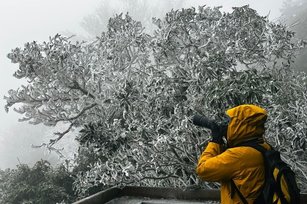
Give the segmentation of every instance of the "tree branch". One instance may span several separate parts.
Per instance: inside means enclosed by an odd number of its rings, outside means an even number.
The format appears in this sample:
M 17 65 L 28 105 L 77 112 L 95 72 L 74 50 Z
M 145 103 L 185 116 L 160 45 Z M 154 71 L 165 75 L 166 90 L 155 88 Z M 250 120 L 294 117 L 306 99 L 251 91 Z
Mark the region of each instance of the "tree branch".
M 73 83 L 73 85 L 67 87 L 69 88 L 77 90 L 79 90 L 85 95 L 89 96 L 93 99 L 97 98 L 92 94 L 86 90 L 81 87 L 78 82 L 74 80 Z
M 81 110 L 82 111 L 75 116 L 69 118 L 63 119 L 64 118 L 56 120 L 55 122 L 57 123 L 61 121 L 72 121 L 77 119 L 78 118 L 88 110 L 96 106 L 98 104 L 96 103 L 91 104 L 93 105 L 88 106 Z
M 74 124 L 75 123 L 71 123 L 68 128 L 64 131 L 63 132 L 59 132 L 53 133 L 58 136 L 56 139 L 51 139 L 48 145 L 48 147 L 51 147 L 62 138 L 63 138 L 63 136 L 67 134 L 72 128 Z

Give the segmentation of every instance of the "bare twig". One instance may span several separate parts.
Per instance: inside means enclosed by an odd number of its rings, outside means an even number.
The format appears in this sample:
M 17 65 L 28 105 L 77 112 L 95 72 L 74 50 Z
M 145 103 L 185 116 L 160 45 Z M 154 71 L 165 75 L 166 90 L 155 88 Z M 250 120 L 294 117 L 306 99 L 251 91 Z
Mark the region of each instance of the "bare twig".
M 56 139 L 51 139 L 48 146 L 52 147 L 56 142 L 57 142 L 65 135 L 71 130 L 74 124 L 73 121 L 68 128 L 64 131 L 63 132 L 59 132 L 53 133 L 58 136 Z

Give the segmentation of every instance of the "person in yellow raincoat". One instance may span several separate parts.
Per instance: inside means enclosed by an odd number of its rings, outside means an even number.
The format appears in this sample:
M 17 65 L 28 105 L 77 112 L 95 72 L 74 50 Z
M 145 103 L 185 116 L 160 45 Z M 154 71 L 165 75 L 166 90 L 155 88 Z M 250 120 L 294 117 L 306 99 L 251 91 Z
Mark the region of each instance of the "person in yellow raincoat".
M 267 116 L 267 111 L 255 105 L 241 105 L 225 111 L 230 119 L 228 125 L 226 135 L 222 135 L 222 133 L 218 131 L 212 131 L 212 140 L 204 150 L 199 159 L 196 171 L 199 176 L 202 180 L 221 183 L 221 204 L 243 203 L 237 192 L 232 189 L 231 179 L 249 204 L 254 202 L 260 194 L 265 180 L 265 173 L 263 156 L 260 152 L 253 148 L 245 146 L 237 146 L 243 143 L 257 140 L 261 145 L 267 149 L 271 148 L 265 141 L 264 143 L 263 135 L 265 131 L 264 126 Z M 223 153 L 221 145 L 223 136 L 226 136 L 227 144 L 228 147 Z

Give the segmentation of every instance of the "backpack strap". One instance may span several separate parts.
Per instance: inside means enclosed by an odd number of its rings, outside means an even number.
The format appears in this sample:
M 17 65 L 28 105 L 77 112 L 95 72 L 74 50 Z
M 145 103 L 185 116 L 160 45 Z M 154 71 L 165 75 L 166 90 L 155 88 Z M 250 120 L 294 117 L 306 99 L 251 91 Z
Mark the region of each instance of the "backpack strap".
M 260 152 L 264 156 L 267 149 L 262 146 L 257 142 L 253 140 L 249 141 L 242 143 L 236 146 L 244 146 L 253 148 Z M 233 193 L 233 189 L 237 192 L 240 198 L 243 203 L 244 204 L 248 204 L 247 200 L 244 197 L 235 184 L 233 180 L 231 180 L 231 197 L 233 197 L 234 191 Z M 255 203 L 263 203 L 263 198 L 260 193 L 260 196 L 256 199 Z M 270 145 L 271 149 L 273 149 L 272 146 L 271 147 Z
M 281 168 L 278 173 L 277 175 L 276 190 L 277 194 L 279 197 L 281 201 L 281 203 L 286 203 L 284 204 L 288 203 L 283 194 L 281 186 L 281 178 L 285 171 L 286 171 L 290 168 L 288 166 L 284 166 L 286 167 Z
M 260 143 L 253 141 L 249 141 L 242 143 L 236 146 L 239 147 L 240 145 L 240 147 L 242 146 L 251 147 L 257 150 L 263 154 L 264 155 L 267 150 L 267 149 L 260 144 Z M 274 148 L 270 145 L 269 145 L 271 149 L 272 151 L 273 149 Z
M 234 194 L 233 189 L 237 192 L 243 204 L 248 204 L 247 200 L 246 200 L 240 191 L 237 187 L 233 180 L 232 179 L 230 180 L 231 184 L 231 196 L 232 198 Z
M 266 180 L 266 182 L 270 182 L 278 196 L 281 201 L 282 204 L 284 204 L 288 203 L 284 197 L 281 188 L 281 178 L 283 171 L 284 173 L 285 168 L 281 168 L 277 176 L 277 182 L 273 179 Z M 248 143 L 248 142 L 240 145 L 240 146 L 244 146 L 251 147 L 255 149 L 260 152 L 263 156 L 265 158 L 266 153 L 268 150 L 259 144 L 255 143 Z M 270 192 L 264 192 L 265 196 L 266 195 L 268 200 L 265 201 L 268 202 L 269 202 L 273 200 L 274 192 L 272 191 L 268 191 Z M 270 174 L 272 173 L 273 175 L 273 169 L 271 169 L 269 168 L 271 167 L 265 167 L 269 169 L 266 169 L 266 174 Z M 273 147 L 270 145 L 271 150 L 273 150 L 274 151 Z M 268 175 L 266 175 L 267 178 Z

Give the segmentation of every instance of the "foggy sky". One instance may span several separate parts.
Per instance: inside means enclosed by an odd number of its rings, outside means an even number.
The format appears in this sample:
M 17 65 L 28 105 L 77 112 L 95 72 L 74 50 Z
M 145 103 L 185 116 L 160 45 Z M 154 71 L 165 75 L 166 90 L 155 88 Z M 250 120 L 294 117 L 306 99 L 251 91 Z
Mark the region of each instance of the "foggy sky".
M 11 75 L 17 70 L 17 64 L 12 64 L 6 56 L 14 47 L 21 47 L 26 43 L 34 40 L 40 42 L 47 41 L 49 36 L 53 36 L 57 33 L 73 33 L 83 36 L 87 35 L 80 25 L 84 17 L 95 14 L 101 5 L 105 5 L 100 12 L 105 13 L 105 18 L 107 19 L 116 13 L 127 12 L 133 17 L 140 17 L 148 19 L 135 19 L 150 22 L 151 16 L 139 13 L 140 9 L 128 7 L 129 0 L 114 0 L 112 1 L 102 0 L 0 0 L 0 70 L 1 68 L 0 80 L 0 169 L 9 167 L 12 168 L 19 162 L 32 164 L 41 158 L 44 158 L 56 162 L 58 159 L 55 154 L 48 154 L 45 149 L 32 149 L 31 144 L 38 144 L 48 141 L 56 130 L 39 125 L 39 126 L 28 125 L 27 123 L 19 123 L 18 120 L 21 116 L 12 110 L 7 114 L 4 110 L 5 101 L 2 99 L 9 89 L 16 89 L 21 83 Z M 240 6 L 248 4 L 262 15 L 268 15 L 271 20 L 277 19 L 280 15 L 280 9 L 284 1 L 280 0 L 214 0 L 205 1 L 203 0 L 167 0 L 174 2 L 177 8 L 203 5 L 214 6 L 218 6 L 222 5 L 224 11 L 231 11 L 231 7 L 236 6 Z M 139 6 L 156 9 L 150 13 L 157 15 L 154 17 L 162 17 L 163 14 L 171 9 L 165 0 L 130 0 L 139 2 Z M 66 152 L 72 152 L 76 147 L 72 134 L 58 145 L 66 146 Z

